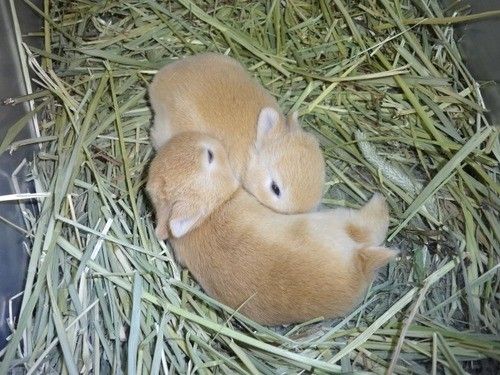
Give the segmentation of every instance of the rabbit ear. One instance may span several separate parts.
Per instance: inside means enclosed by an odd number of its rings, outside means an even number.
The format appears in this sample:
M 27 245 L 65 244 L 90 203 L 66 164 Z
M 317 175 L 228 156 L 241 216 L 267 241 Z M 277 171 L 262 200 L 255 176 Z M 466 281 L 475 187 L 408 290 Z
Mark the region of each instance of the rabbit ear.
M 274 108 L 268 107 L 264 107 L 261 111 L 258 118 L 257 125 L 256 146 L 260 147 L 265 140 L 275 135 L 276 135 L 276 131 L 279 125 L 279 121 L 280 117 L 278 112 Z
M 366 247 L 359 250 L 359 254 L 363 268 L 366 273 L 370 273 L 386 265 L 392 259 L 398 255 L 399 251 L 391 249 L 384 247 L 372 246 L 374 247 Z
M 155 233 L 159 240 L 166 240 L 169 236 L 169 232 L 168 223 L 170 215 L 170 207 L 165 204 L 160 206 L 156 210 L 156 222 Z
M 194 207 L 182 201 L 174 203 L 170 217 L 169 223 L 170 231 L 174 238 L 178 238 L 183 236 L 196 227 L 201 223 L 202 219 L 206 216 L 203 210 L 199 207 Z
M 298 118 L 298 112 L 296 111 L 292 111 L 294 112 L 289 113 L 287 117 L 287 121 L 286 121 L 288 129 L 291 131 L 294 131 L 301 130 L 301 127 Z

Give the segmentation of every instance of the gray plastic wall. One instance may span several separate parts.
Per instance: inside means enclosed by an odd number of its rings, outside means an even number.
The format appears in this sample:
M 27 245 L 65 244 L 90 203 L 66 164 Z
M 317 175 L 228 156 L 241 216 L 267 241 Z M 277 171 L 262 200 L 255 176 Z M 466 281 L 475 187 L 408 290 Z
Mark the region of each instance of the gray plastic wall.
M 5 344 L 5 340 L 10 331 L 6 321 L 9 316 L 9 302 L 12 297 L 24 289 L 24 285 L 30 240 L 25 234 L 6 221 L 25 229 L 25 224 L 21 207 L 17 201 L 10 202 L 0 202 L 0 350 Z M 19 104 L 15 106 L 2 104 L 5 97 L 14 97 L 26 94 L 26 86 L 21 67 L 14 29 L 14 24 L 9 0 L 0 0 L 0 96 L 2 103 L 0 107 L 0 144 L 10 127 L 29 111 L 28 104 Z M 7 151 L 0 155 L 0 195 L 6 195 L 15 193 L 15 181 L 17 180 L 19 192 L 25 193 L 34 191 L 33 184 L 27 181 L 29 168 L 28 164 L 18 168 L 24 160 L 28 161 L 33 160 L 33 155 L 37 146 L 25 146 L 12 153 Z M 31 32 L 38 32 L 41 28 L 41 20 L 27 7 L 23 1 L 14 1 L 18 13 L 22 34 L 26 35 Z M 17 136 L 16 140 L 31 138 L 34 134 L 31 122 Z M 14 317 L 18 315 L 21 298 L 16 298 L 11 305 Z M 35 205 L 24 201 L 24 207 L 36 214 Z M 41 41 L 25 36 L 24 41 L 33 45 Z M 15 179 L 12 174 L 18 169 Z
M 500 127 L 500 17 L 495 17 L 476 22 L 472 22 L 458 25 L 455 28 L 455 37 L 463 59 L 473 76 L 481 85 L 481 90 L 487 108 L 489 112 L 487 116 L 491 123 Z M 440 1 L 444 10 L 449 6 L 450 11 L 457 8 L 462 9 L 467 6 L 470 7 L 470 14 L 480 13 L 495 10 L 500 10 L 500 0 L 464 0 L 460 1 L 448 0 Z M 451 15 L 449 11 L 446 15 Z

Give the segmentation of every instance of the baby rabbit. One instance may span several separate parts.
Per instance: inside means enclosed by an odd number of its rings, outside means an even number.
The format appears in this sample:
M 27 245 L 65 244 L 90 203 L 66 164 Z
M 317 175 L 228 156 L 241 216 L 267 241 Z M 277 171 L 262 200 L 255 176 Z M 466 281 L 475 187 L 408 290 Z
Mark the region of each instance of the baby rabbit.
M 325 164 L 318 142 L 313 136 L 301 130 L 296 112 L 286 119 L 279 111 L 277 102 L 262 86 L 257 83 L 237 61 L 227 56 L 213 53 L 207 53 L 184 58 L 166 66 L 157 73 L 149 88 L 150 101 L 155 114 L 151 135 L 153 146 L 157 150 L 174 135 L 186 131 L 201 131 L 221 141 L 229 154 L 229 161 L 234 172 L 245 188 L 263 204 L 279 212 L 288 213 L 308 212 L 316 207 L 321 199 L 325 177 Z
M 346 314 L 360 301 L 377 268 L 384 266 L 397 252 L 381 246 L 388 228 L 388 211 L 384 198 L 376 194 L 361 210 L 343 209 L 292 215 L 280 214 L 264 206 L 239 186 L 229 167 L 228 155 L 220 142 L 201 133 L 187 132 L 175 136 L 158 151 L 150 166 L 147 189 L 155 209 L 157 221 L 156 232 L 160 239 L 169 238 L 179 262 L 189 270 L 208 294 L 261 324 L 274 325 L 305 321 L 317 317 L 336 317 Z

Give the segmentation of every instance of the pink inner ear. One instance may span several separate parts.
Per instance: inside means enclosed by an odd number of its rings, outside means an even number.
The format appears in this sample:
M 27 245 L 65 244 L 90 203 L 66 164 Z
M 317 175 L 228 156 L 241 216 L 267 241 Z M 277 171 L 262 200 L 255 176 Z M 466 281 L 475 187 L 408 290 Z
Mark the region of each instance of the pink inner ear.
M 279 122 L 279 114 L 274 108 L 266 107 L 260 111 L 259 117 L 257 123 L 257 136 L 255 142 L 257 148 L 261 146 L 264 141 L 277 135 L 277 126 Z
M 195 224 L 196 220 L 195 218 L 188 218 L 184 219 L 170 220 L 170 229 L 172 233 L 173 236 L 177 238 L 184 236 L 192 227 Z
M 203 208 L 201 207 L 194 206 L 182 201 L 179 201 L 174 204 L 170 218 L 169 225 L 171 234 L 177 238 L 182 237 L 195 227 L 199 222 L 203 215 Z
M 257 134 L 258 138 L 263 138 L 276 126 L 279 121 L 279 116 L 278 112 L 274 109 L 269 107 L 264 107 L 261 111 L 258 118 L 258 123 L 257 125 L 258 129 Z

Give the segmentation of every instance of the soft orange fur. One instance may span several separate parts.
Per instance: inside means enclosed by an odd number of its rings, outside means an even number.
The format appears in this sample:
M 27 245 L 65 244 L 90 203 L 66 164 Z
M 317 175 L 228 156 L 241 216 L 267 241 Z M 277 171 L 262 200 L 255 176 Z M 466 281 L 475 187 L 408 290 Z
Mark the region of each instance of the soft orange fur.
M 229 170 L 226 152 L 220 143 L 205 135 L 197 133 L 183 133 L 174 137 L 158 152 L 150 167 L 147 189 L 156 210 L 158 236 L 163 239 L 169 238 L 179 261 L 186 266 L 208 294 L 262 324 L 273 325 L 304 321 L 317 317 L 337 317 L 345 314 L 357 304 L 374 276 L 374 271 L 394 257 L 397 252 L 380 246 L 386 235 L 388 224 L 388 213 L 385 200 L 377 194 L 360 210 L 342 209 L 295 215 L 279 214 L 261 204 L 243 189 L 239 188 Z M 362 244 L 351 238 L 346 228 L 354 225 L 364 231 Z M 213 153 L 212 163 L 207 164 L 207 149 Z
M 280 111 L 276 100 L 258 83 L 247 72 L 235 59 L 219 54 L 207 53 L 184 58 L 166 66 L 157 73 L 149 89 L 150 100 L 154 113 L 154 122 L 151 132 L 153 146 L 158 149 L 175 134 L 187 131 L 198 131 L 206 133 L 221 141 L 229 154 L 229 160 L 234 172 L 245 188 L 262 203 L 279 212 L 293 213 L 310 211 L 318 205 L 322 195 L 325 176 L 323 156 L 316 138 L 301 130 L 295 113 L 286 119 Z M 276 197 L 271 188 L 272 180 L 280 187 L 281 195 Z

